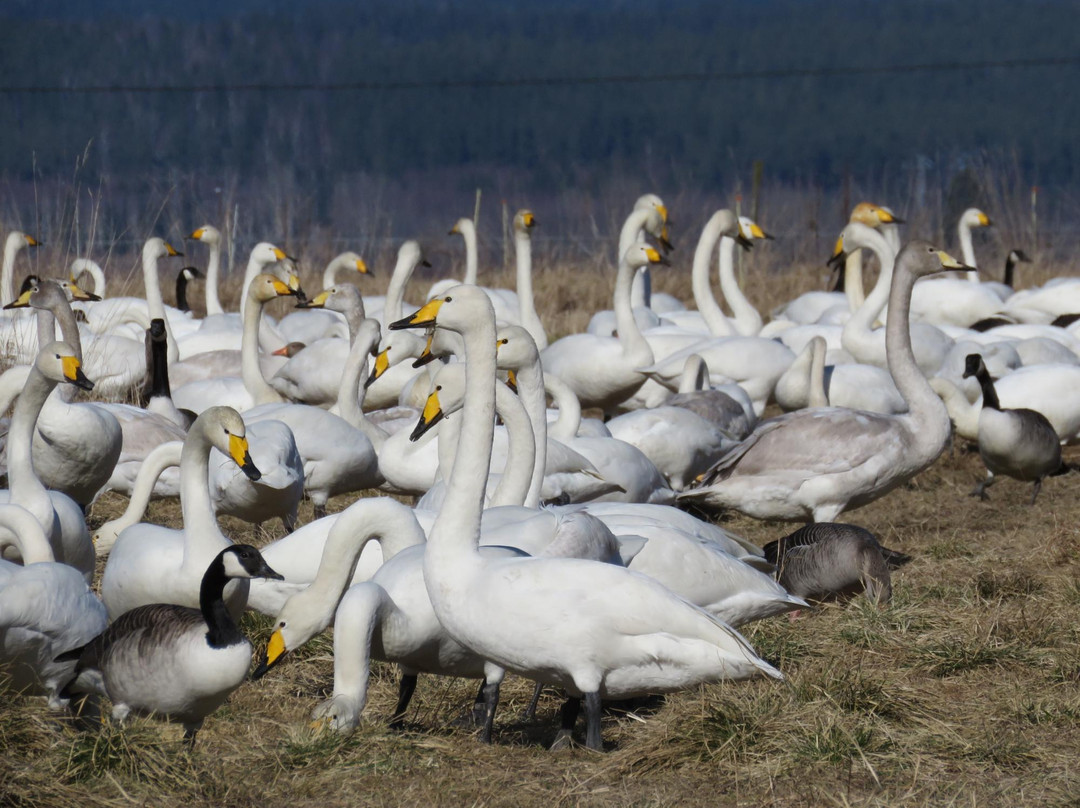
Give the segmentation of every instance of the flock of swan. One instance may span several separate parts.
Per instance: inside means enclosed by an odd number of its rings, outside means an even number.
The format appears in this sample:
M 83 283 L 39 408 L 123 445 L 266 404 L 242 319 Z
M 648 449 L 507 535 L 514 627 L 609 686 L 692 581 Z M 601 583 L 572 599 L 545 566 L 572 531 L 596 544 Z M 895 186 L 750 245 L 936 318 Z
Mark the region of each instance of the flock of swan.
M 0 492 L 0 661 L 6 688 L 42 696 L 57 711 L 107 698 L 118 721 L 133 711 L 177 721 L 192 744 L 205 718 L 248 678 L 253 650 L 235 620 L 247 608 L 275 617 L 273 633 L 252 677 L 261 678 L 319 632 L 334 624 L 334 694 L 314 709 L 317 719 L 342 733 L 356 727 L 366 706 L 371 659 L 396 663 L 402 675 L 393 723 L 402 721 L 421 673 L 481 680 L 474 717 L 490 742 L 502 679 L 509 671 L 566 693 L 553 748 L 569 746 L 583 704 L 586 747 L 601 750 L 601 701 L 672 692 L 706 682 L 783 674 L 754 651 L 737 627 L 857 591 L 887 603 L 892 570 L 909 560 L 857 526 L 836 523 L 840 514 L 881 497 L 936 461 L 954 432 L 977 443 L 988 472 L 978 496 L 1000 475 L 1035 483 L 1062 471 L 1061 445 L 1080 440 L 1080 336 L 1069 315 L 1080 312 L 1080 279 L 1057 279 L 1040 288 L 1013 292 L 1014 250 L 1003 284 L 980 280 L 970 232 L 991 222 L 982 211 L 968 210 L 958 223 L 962 262 L 923 240 L 899 244 L 900 219 L 887 208 L 862 202 L 840 234 L 834 261 L 843 264 L 844 292 L 808 292 L 762 317 L 741 290 L 734 271 L 736 250 L 770 237 L 756 222 L 720 209 L 705 222 L 692 261 L 693 309 L 651 291 L 650 272 L 668 263 L 668 210 L 656 195 L 639 198 L 620 232 L 612 309 L 594 314 L 587 332 L 549 341 L 532 291 L 532 211 L 513 218 L 517 290 L 479 287 L 476 229 L 468 218 L 453 225 L 466 247 L 466 276 L 437 281 L 418 306 L 405 303 L 411 275 L 425 260 L 417 241 L 402 244 L 384 298 L 360 293 L 368 264 L 352 251 L 331 260 L 315 296 L 304 294 L 293 258 L 269 242 L 250 251 L 239 313 L 225 312 L 219 300 L 222 233 L 206 224 L 188 237 L 210 248 L 206 269 L 179 268 L 175 309 L 161 299 L 161 262 L 180 253 L 161 238 L 148 238 L 141 253 L 145 297 L 108 297 L 103 269 L 78 258 L 65 278 L 28 277 L 16 290 L 16 256 L 38 242 L 22 232 L 8 234 L 3 255 L 0 402 L 15 407 L 2 442 L 8 489 Z M 763 548 L 677 506 L 812 524 Z M 222 513 L 256 524 L 279 518 L 287 535 L 260 548 L 232 542 L 218 524 Z M 130 497 L 127 511 L 90 534 L 84 514 L 98 495 L 111 489 Z M 153 497 L 180 497 L 183 524 L 175 529 L 143 521 Z M 196 319 L 187 304 L 188 284 L 204 278 L 207 315 Z M 294 313 L 275 321 L 263 309 L 279 297 L 296 301 Z M 864 250 L 881 268 L 873 289 L 863 290 Z M 299 526 L 298 506 L 305 495 L 314 503 L 314 520 Z M 327 514 L 328 500 L 344 493 L 355 500 L 339 513 Z M 714 263 L 729 317 L 709 280 Z M 788 412 L 759 422 L 771 401 Z M 134 389 L 141 405 L 119 402 Z

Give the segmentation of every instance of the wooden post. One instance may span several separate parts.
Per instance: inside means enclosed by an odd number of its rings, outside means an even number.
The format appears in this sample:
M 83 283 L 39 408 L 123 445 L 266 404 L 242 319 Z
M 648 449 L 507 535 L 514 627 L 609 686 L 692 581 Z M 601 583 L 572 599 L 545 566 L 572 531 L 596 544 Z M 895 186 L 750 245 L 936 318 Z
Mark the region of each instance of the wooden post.
M 756 223 L 759 219 L 760 207 L 760 194 L 763 175 L 763 161 L 759 160 L 755 160 L 753 164 L 752 186 L 751 213 L 752 218 Z

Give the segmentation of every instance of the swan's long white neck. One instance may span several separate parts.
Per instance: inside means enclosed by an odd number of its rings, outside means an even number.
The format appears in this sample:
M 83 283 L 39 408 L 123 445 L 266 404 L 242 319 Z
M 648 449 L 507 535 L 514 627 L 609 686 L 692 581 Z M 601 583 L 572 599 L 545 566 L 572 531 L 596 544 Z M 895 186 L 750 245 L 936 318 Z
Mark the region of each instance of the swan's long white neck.
M 541 365 L 538 353 L 530 350 L 528 359 L 515 370 L 519 398 L 526 412 L 531 429 L 534 445 L 532 472 L 527 493 L 523 501 L 525 507 L 534 508 L 539 507 L 544 476 L 546 471 L 548 431 L 546 413 L 545 375 Z
M 894 273 L 889 302 L 890 315 L 886 325 L 886 351 L 888 367 L 898 390 L 908 405 L 908 414 L 904 416 L 912 425 L 913 440 L 935 457 L 942 450 L 949 431 L 949 416 L 944 404 L 934 391 L 917 365 L 912 348 L 909 318 L 912 293 L 917 277 L 901 263 Z
M 453 596 L 461 564 L 471 559 L 478 560 L 479 533 L 494 430 L 496 355 L 494 312 L 486 296 L 475 301 L 477 310 L 468 328 L 462 331 L 466 369 L 466 387 L 459 442 L 460 448 L 448 486 L 444 504 L 429 533 L 424 563 L 425 581 L 437 615 L 441 613 Z
M 406 287 L 417 265 L 417 260 L 399 250 L 398 257 L 386 293 L 383 310 L 382 331 L 383 337 L 387 337 L 389 324 L 403 318 L 403 302 Z
M 56 326 L 59 322 L 61 340 L 69 345 L 81 364 L 83 360 L 81 338 L 75 316 L 70 306 L 65 300 L 49 308 L 37 308 L 38 350 L 56 340 Z M 73 385 L 59 385 L 50 396 L 54 406 L 59 401 L 67 403 L 74 397 L 76 390 Z
M 710 380 L 707 365 L 699 354 L 692 354 L 686 358 L 677 393 L 687 393 L 700 391 L 708 388 Z
M 250 283 L 245 297 L 247 304 L 242 316 L 243 324 L 241 347 L 241 373 L 244 386 L 256 406 L 264 404 L 284 402 L 284 398 L 267 382 L 263 375 L 259 361 L 259 327 L 264 303 L 250 295 Z
M 735 336 L 735 331 L 712 292 L 710 282 L 711 256 L 721 238 L 722 231 L 727 223 L 724 211 L 718 211 L 708 221 L 703 229 L 694 253 L 692 265 L 692 289 L 695 303 L 713 337 Z M 725 259 L 722 252 L 720 259 L 722 266 Z
M 37 476 L 32 463 L 32 443 L 36 423 L 45 401 L 58 383 L 45 376 L 36 366 L 31 368 L 22 392 L 17 401 L 10 424 L 7 448 L 10 501 L 18 504 L 30 511 L 38 521 L 49 539 L 53 538 L 56 515 L 48 492 Z
M 17 548 L 24 566 L 29 564 L 55 561 L 54 553 L 46 535 L 36 517 L 24 508 L 13 504 L 0 505 L 0 551 L 4 546 L 11 545 Z
M 155 486 L 159 477 L 166 469 L 180 465 L 183 446 L 182 441 L 170 441 L 156 447 L 146 456 L 139 469 L 128 505 L 122 515 L 102 526 L 99 531 L 102 538 L 95 543 L 95 550 L 100 558 L 110 551 L 121 531 L 141 521 L 147 508 Z
M 157 240 L 151 240 L 145 244 L 142 253 L 142 263 L 144 286 L 150 319 L 161 318 L 164 322 L 167 334 L 168 358 L 170 364 L 180 361 L 178 346 L 167 317 L 159 283 L 158 252 L 159 247 Z
M 858 358 L 874 351 L 872 340 L 872 328 L 874 321 L 890 299 L 889 295 L 893 277 L 895 257 L 881 234 L 869 227 L 860 227 L 856 247 L 867 247 L 875 253 L 880 263 L 880 273 L 874 288 L 844 326 L 842 334 L 842 341 L 845 348 Z
M 973 268 L 977 267 L 976 262 L 973 245 L 972 228 L 962 215 L 958 225 L 958 235 L 964 263 Z M 979 282 L 978 271 L 970 271 L 965 273 L 968 280 L 975 283 Z
M 532 337 L 539 351 L 547 347 L 548 341 L 544 327 L 535 307 L 532 279 L 532 264 L 531 235 L 526 231 L 516 231 L 514 238 L 516 265 L 516 285 L 519 307 L 519 317 L 522 325 Z
M 622 350 L 622 356 L 636 368 L 651 365 L 654 361 L 652 349 L 644 337 L 634 317 L 631 301 L 631 290 L 635 269 L 628 264 L 624 256 L 619 263 L 613 301 L 619 342 Z
M 93 294 L 104 299 L 106 296 L 106 281 L 104 273 L 101 267 L 94 260 L 82 258 L 73 260 L 70 274 L 74 277 L 78 277 L 84 272 L 90 274 L 93 281 Z
M 981 399 L 976 403 L 970 402 L 962 391 L 950 381 L 942 377 L 935 377 L 930 380 L 931 387 L 944 401 L 949 416 L 955 428 L 956 434 L 968 440 L 977 441 L 978 437 L 978 422 L 981 409 Z
M 0 374 L 0 412 L 7 412 L 13 402 L 21 393 L 29 376 L 30 366 L 26 365 L 14 365 Z
M 318 633 L 328 626 L 343 595 L 348 587 L 361 554 L 369 541 L 378 541 L 381 546 L 384 560 L 388 560 L 402 550 L 425 542 L 426 538 L 411 509 L 389 498 L 370 498 L 356 502 L 338 516 L 327 538 L 318 570 L 310 586 L 290 598 L 283 612 L 304 614 L 314 622 L 310 626 Z
M 180 493 L 183 523 L 183 531 L 185 536 L 182 569 L 185 573 L 200 575 L 205 571 L 206 558 L 213 556 L 230 544 L 218 526 L 209 488 L 209 459 L 212 446 L 206 433 L 207 428 L 221 428 L 209 422 L 193 424 L 184 442 L 180 461 Z
M 357 337 L 352 346 L 345 366 L 343 370 L 337 401 L 338 412 L 342 418 L 367 436 L 377 452 L 388 438 L 387 432 L 369 421 L 366 417 L 362 409 L 368 375 L 368 358 L 373 347 L 380 340 L 380 331 L 373 325 L 370 329 L 366 328 L 358 330 Z
M 646 209 L 641 209 L 632 211 L 624 222 L 619 234 L 617 263 L 621 263 L 622 258 L 630 247 L 637 242 L 643 239 L 643 232 L 649 217 L 657 214 L 653 211 Z M 647 268 L 643 268 L 634 275 L 632 283 L 631 298 L 631 306 L 635 308 L 644 307 L 648 309 L 651 305 L 651 278 Z
M 864 289 L 863 272 L 863 258 L 862 251 L 858 249 L 849 253 L 845 258 L 844 275 L 844 290 L 850 312 L 855 312 L 864 303 L 866 298 Z
M 341 255 L 337 255 L 327 265 L 324 271 L 322 279 L 322 289 L 328 289 L 335 285 L 338 273 L 347 266 L 350 261 Z
M 205 288 L 205 300 L 207 312 L 207 316 L 214 315 L 220 315 L 225 313 L 219 298 L 219 281 L 222 247 L 220 237 L 209 242 L 209 257 L 206 271 Z
M 545 392 L 551 395 L 558 410 L 558 417 L 555 423 L 548 428 L 548 434 L 557 440 L 566 441 L 576 437 L 581 421 L 581 410 L 580 401 L 572 389 L 554 374 L 546 373 L 543 378 Z
M 461 219 L 458 223 L 458 229 L 463 238 L 466 252 L 466 271 L 462 283 L 476 286 L 478 277 L 478 255 L 477 236 L 474 222 L 470 219 Z
M 725 236 L 720 240 L 719 255 L 719 276 L 722 293 L 733 313 L 735 330 L 743 336 L 756 336 L 764 323 L 759 313 L 746 297 L 739 285 L 734 272 L 735 239 L 730 236 Z
M 496 412 L 507 430 L 508 447 L 505 467 L 488 507 L 505 506 L 539 507 L 539 496 L 535 505 L 527 505 L 534 473 L 534 464 L 536 452 L 538 446 L 529 417 L 521 400 L 504 384 L 496 381 Z
M 18 252 L 26 246 L 25 238 L 20 233 L 12 232 L 8 236 L 5 242 L 2 267 L 0 271 L 0 306 L 5 306 L 14 301 L 15 297 L 14 282 L 14 267 Z

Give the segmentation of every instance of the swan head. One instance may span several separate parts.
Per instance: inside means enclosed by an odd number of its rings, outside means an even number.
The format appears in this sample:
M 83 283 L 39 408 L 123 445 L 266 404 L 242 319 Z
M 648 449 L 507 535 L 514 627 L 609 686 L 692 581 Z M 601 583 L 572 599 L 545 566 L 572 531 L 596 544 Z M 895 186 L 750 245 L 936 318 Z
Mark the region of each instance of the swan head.
M 72 347 L 65 342 L 52 342 L 40 350 L 34 366 L 47 378 L 58 383 L 69 383 L 81 389 L 89 391 L 93 389 L 94 384 L 86 377 L 81 368 L 81 363 Z
M 639 197 L 635 202 L 633 210 L 653 210 L 658 214 L 664 224 L 670 224 L 668 210 L 666 206 L 657 194 L 648 193 Z
M 397 257 L 397 264 L 399 268 L 407 268 L 411 270 L 418 266 L 430 267 L 432 265 L 423 256 L 422 248 L 418 242 L 414 240 L 407 240 L 400 246 Z M 452 233 L 457 231 L 453 229 Z
M 265 578 L 276 580 L 284 580 L 283 576 L 275 571 L 270 567 L 257 548 L 246 544 L 235 544 L 220 552 L 215 561 L 221 563 L 226 577 L 237 579 Z
M 302 292 L 298 280 L 295 284 L 285 282 L 273 275 L 262 273 L 254 278 L 248 288 L 248 300 L 257 303 L 264 303 L 281 296 L 300 296 Z M 293 274 L 290 278 L 296 278 Z
M 290 358 L 298 354 L 307 347 L 305 343 L 297 341 L 293 341 L 288 343 L 284 346 L 272 352 L 272 355 Z
M 331 263 L 336 266 L 341 266 L 354 269 L 361 274 L 371 274 L 369 267 L 361 256 L 355 252 L 351 251 L 346 251 L 335 257 Z
M 494 321 L 494 311 L 487 295 L 480 287 L 464 284 L 452 288 L 447 294 L 432 299 L 414 313 L 388 325 L 389 330 L 437 327 L 460 333 L 464 332 L 472 324 L 489 320 Z M 659 259 L 659 254 L 654 248 L 649 247 L 653 254 Z
M 435 385 L 426 401 L 420 417 L 410 437 L 410 441 L 417 441 L 432 428 L 451 413 L 461 408 L 464 401 L 465 389 L 465 367 L 463 363 L 453 363 L 442 367 L 434 379 Z
M 905 222 L 886 207 L 877 205 L 867 202 L 861 202 L 854 207 L 848 222 L 856 222 L 875 229 L 884 224 L 901 224 Z
M 773 236 L 762 229 L 761 226 L 749 217 L 745 216 L 738 216 L 738 227 L 739 233 L 747 242 L 751 242 L 755 240 L 775 240 Z
M 212 245 L 217 245 L 221 243 L 222 236 L 218 229 L 210 225 L 204 225 L 195 230 L 185 238 L 198 241 Z
M 333 616 L 333 610 L 328 612 L 317 605 L 313 607 L 308 603 L 318 596 L 309 588 L 290 597 L 282 607 L 277 617 L 275 626 L 259 664 L 252 674 L 252 679 L 259 679 L 283 660 L 288 653 L 295 650 L 303 645 L 314 636 L 327 628 Z
M 860 222 L 849 222 L 842 231 L 836 245 L 833 256 L 828 262 L 830 266 L 843 261 L 846 255 L 860 248 L 873 249 L 884 252 L 889 250 L 888 245 L 884 238 L 874 226 L 864 224 Z
M 10 250 L 20 250 L 29 247 L 35 247 L 42 246 L 42 242 L 30 235 L 19 231 L 14 231 L 8 234 L 6 241 L 6 248 Z
M 497 367 L 501 370 L 516 372 L 526 367 L 533 366 L 540 361 L 535 342 L 529 332 L 520 326 L 508 325 L 498 328 L 496 348 L 497 356 Z
M 297 304 L 297 308 L 318 308 L 343 313 L 358 311 L 364 312 L 362 296 L 358 289 L 350 284 L 340 284 L 328 288 L 309 300 L 302 300 Z
M 3 307 L 5 309 L 13 309 L 31 307 L 41 309 L 54 310 L 72 300 L 91 301 L 97 301 L 102 299 L 96 295 L 85 292 L 73 283 L 67 280 L 56 281 L 40 279 L 36 276 L 28 276 L 15 300 Z
M 648 266 L 658 264 L 666 265 L 670 266 L 670 262 L 658 251 L 650 245 L 640 242 L 630 246 L 622 259 L 631 269 L 638 269 Z
M 515 233 L 525 236 L 528 236 L 531 230 L 537 224 L 535 216 L 531 210 L 523 209 L 516 213 L 513 220 L 513 228 Z
M 188 433 L 200 433 L 206 436 L 212 446 L 231 458 L 250 480 L 257 481 L 263 476 L 252 461 L 246 436 L 246 426 L 241 416 L 235 409 L 225 406 L 215 406 L 207 409 L 198 417 Z
M 173 246 L 160 237 L 152 237 L 144 243 L 143 254 L 144 259 L 149 259 L 154 260 L 165 257 L 182 256 L 183 254 L 175 249 Z
M 288 260 L 295 263 L 296 259 L 286 254 L 283 250 L 268 242 L 260 242 L 253 247 L 249 259 L 250 262 L 263 267 L 280 262 Z
M 986 213 L 976 208 L 969 208 L 963 212 L 960 218 L 961 225 L 965 225 L 969 228 L 984 227 L 992 226 L 992 222 Z
M 914 240 L 905 245 L 897 257 L 896 265 L 898 270 L 902 268 L 917 278 L 937 273 L 944 270 L 963 271 L 973 271 L 971 267 L 965 265 L 947 253 L 922 240 Z

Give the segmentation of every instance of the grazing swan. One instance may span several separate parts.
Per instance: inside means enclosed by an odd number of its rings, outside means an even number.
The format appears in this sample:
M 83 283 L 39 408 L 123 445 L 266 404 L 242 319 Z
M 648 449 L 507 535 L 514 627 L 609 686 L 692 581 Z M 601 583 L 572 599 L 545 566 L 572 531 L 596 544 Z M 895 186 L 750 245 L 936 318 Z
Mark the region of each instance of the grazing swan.
M 107 484 L 121 453 L 122 443 L 121 426 L 108 409 L 98 404 L 72 402 L 74 386 L 65 385 L 53 392 L 46 401 L 39 415 L 34 435 L 33 453 L 35 470 L 45 487 L 67 494 L 85 509 Z M 38 345 L 45 345 L 55 340 L 55 323 L 59 322 L 62 338 L 82 361 L 82 349 L 79 331 L 74 314 L 60 285 L 51 281 L 37 281 L 21 294 L 11 307 L 32 306 L 38 318 Z
M 208 563 L 231 543 L 222 533 L 215 517 L 209 487 L 209 461 L 211 449 L 216 448 L 226 455 L 253 480 L 261 475 L 251 460 L 244 421 L 236 411 L 226 407 L 210 407 L 198 417 L 184 440 L 181 461 L 181 502 L 183 525 L 179 530 L 146 523 L 133 524 L 121 533 L 112 549 L 101 580 L 101 596 L 113 617 L 142 605 L 165 602 L 194 607 L 199 604 L 199 582 Z M 229 596 L 230 607 L 239 611 L 247 601 L 247 584 L 241 583 Z
M 466 285 L 428 303 L 412 316 L 391 326 L 396 328 L 437 326 L 462 334 L 467 365 L 466 397 L 458 456 L 444 507 L 430 530 L 424 556 L 424 578 L 436 615 L 451 636 L 486 659 L 529 678 L 566 688 L 572 696 L 586 698 L 588 747 L 601 750 L 600 699 L 629 697 L 690 687 L 703 682 L 765 674 L 782 679 L 780 672 L 760 659 L 735 630 L 646 577 L 612 565 L 567 558 L 488 559 L 478 552 L 481 510 L 494 424 L 495 316 L 486 295 Z M 572 731 L 576 710 L 564 711 L 564 734 Z M 487 682 L 484 699 L 497 697 L 499 683 Z
M 241 412 L 261 404 L 282 402 L 284 398 L 265 380 L 259 362 L 259 325 L 265 303 L 280 296 L 296 296 L 303 292 L 270 274 L 261 274 L 252 279 L 245 296 L 249 304 L 243 314 L 244 326 L 241 377 L 219 377 L 189 383 L 174 390 L 173 399 L 177 406 L 198 414 L 212 406 L 229 406 Z
M 280 575 L 270 568 L 255 547 L 235 544 L 217 553 L 201 577 L 197 609 L 166 602 L 144 605 L 121 614 L 105 631 L 82 647 L 63 655 L 67 659 L 77 659 L 72 689 L 78 689 L 78 678 L 85 673 L 100 676 L 106 694 L 113 703 L 112 718 L 122 722 L 132 711 L 182 723 L 185 740 L 192 746 L 206 716 L 215 711 L 246 678 L 251 661 L 252 647 L 225 606 L 224 589 L 230 581 L 257 578 L 280 579 Z
M 22 566 L 0 559 L 0 666 L 4 671 L 4 688 L 16 692 L 43 694 L 48 698 L 50 708 L 57 709 L 63 705 L 58 692 L 71 675 L 73 664 L 53 662 L 62 653 L 81 646 L 106 628 L 107 618 L 104 606 L 90 590 L 84 577 L 73 567 L 55 562 L 52 550 L 41 526 L 33 515 L 18 505 L 0 504 L 0 545 L 12 544 L 23 560 Z
M 614 300 L 619 337 L 604 337 L 591 334 L 573 334 L 551 343 L 540 355 L 544 370 L 558 376 L 576 393 L 583 407 L 600 407 L 610 412 L 628 398 L 646 381 L 639 369 L 653 363 L 653 352 L 635 322 L 630 302 L 630 288 L 635 271 L 644 266 L 666 262 L 656 249 L 640 243 L 631 246 L 621 258 L 616 281 Z
M 761 423 L 750 437 L 717 463 L 697 489 L 680 494 L 681 501 L 734 509 L 759 519 L 830 522 L 842 512 L 875 500 L 927 467 L 941 454 L 949 434 L 948 413 L 918 368 L 912 350 L 907 316 L 911 290 L 918 278 L 945 269 L 967 269 L 964 265 L 924 241 L 912 241 L 902 251 L 892 278 L 888 332 L 888 361 L 891 375 L 908 406 L 908 414 L 891 416 L 852 410 L 825 408 L 797 411 Z
M 873 604 L 884 606 L 890 602 L 892 591 L 890 571 L 910 562 L 910 556 L 882 547 L 870 531 L 855 525 L 839 523 L 816 523 L 807 525 L 788 535 L 765 545 L 766 557 L 776 565 L 778 582 L 794 595 L 813 601 L 843 600 L 862 591 Z
M 0 503 L 16 503 L 32 513 L 41 525 L 52 547 L 56 560 L 69 565 L 81 572 L 88 584 L 92 579 L 95 563 L 93 546 L 84 519 L 82 508 L 66 495 L 57 491 L 47 491 L 35 472 L 32 457 L 32 445 L 36 422 L 46 400 L 58 383 L 68 383 L 89 391 L 94 385 L 84 374 L 75 352 L 68 344 L 53 341 L 43 347 L 29 372 L 12 417 L 7 440 L 8 489 L 0 491 Z M 4 558 L 17 561 L 17 554 L 5 553 Z
M 987 500 L 986 489 L 995 482 L 995 475 L 1006 475 L 1022 481 L 1034 482 L 1031 504 L 1035 503 L 1045 477 L 1057 471 L 1061 466 L 1061 445 L 1053 426 L 1041 412 L 1029 409 L 1003 409 L 1000 404 L 994 386 L 981 355 L 972 353 L 967 359 L 964 377 L 975 376 L 982 389 L 982 406 L 978 422 L 978 441 L 979 451 L 987 470 L 987 476 L 971 494 Z

